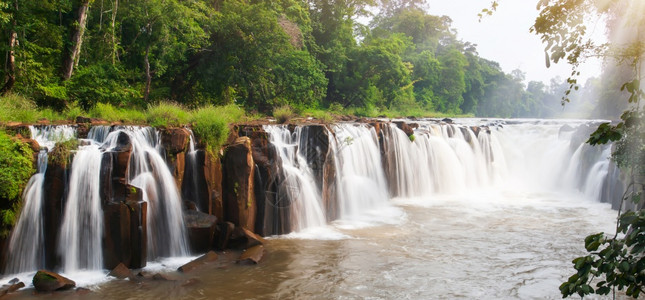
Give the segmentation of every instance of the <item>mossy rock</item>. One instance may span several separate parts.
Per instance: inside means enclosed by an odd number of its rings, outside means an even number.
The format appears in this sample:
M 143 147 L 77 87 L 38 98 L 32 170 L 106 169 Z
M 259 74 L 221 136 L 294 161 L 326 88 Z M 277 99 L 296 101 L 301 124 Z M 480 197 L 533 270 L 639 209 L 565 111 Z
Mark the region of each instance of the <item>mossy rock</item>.
M 50 292 L 58 290 L 64 290 L 72 288 L 76 286 L 75 282 L 71 280 L 56 273 L 51 272 L 44 270 L 39 270 L 34 277 L 32 282 L 36 290 L 42 292 Z

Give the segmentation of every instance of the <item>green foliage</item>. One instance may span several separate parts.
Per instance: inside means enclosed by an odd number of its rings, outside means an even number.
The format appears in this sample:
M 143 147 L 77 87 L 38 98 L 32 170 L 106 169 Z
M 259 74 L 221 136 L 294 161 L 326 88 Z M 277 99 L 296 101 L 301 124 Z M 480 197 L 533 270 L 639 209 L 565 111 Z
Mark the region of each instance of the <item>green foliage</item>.
M 161 103 L 154 105 L 149 106 L 146 112 L 146 120 L 149 125 L 155 127 L 179 127 L 185 125 L 190 121 L 190 114 L 179 105 L 174 103 L 168 102 L 161 102 Z
M 99 102 L 108 103 L 116 106 L 133 105 L 137 105 L 137 101 L 141 98 L 140 92 L 130 87 L 128 83 L 122 76 L 122 71 L 118 70 L 114 65 L 103 63 L 80 68 L 76 72 L 74 76 L 67 82 L 66 86 L 69 91 L 69 99 L 76 101 L 83 109 L 88 110 L 92 108 Z
M 221 106 L 217 107 L 209 105 L 198 109 L 192 112 L 191 122 L 193 132 L 206 146 L 211 153 L 217 153 L 221 147 L 226 141 L 229 135 L 229 124 L 240 120 L 244 114 L 243 110 L 234 105 Z
M 624 289 L 627 296 L 638 298 L 645 287 L 645 209 L 636 212 L 630 211 L 621 215 L 618 222 L 617 234 L 622 234 L 625 238 L 610 238 L 601 233 L 591 235 L 585 238 L 585 248 L 591 254 L 577 258 L 572 261 L 577 272 L 559 287 L 564 298 L 577 293 L 581 297 L 590 294 L 608 295 L 614 287 L 621 291 Z M 602 278 L 595 285 L 591 282 L 596 278 Z
M 273 112 L 273 116 L 276 120 L 277 123 L 282 124 L 287 123 L 294 115 L 294 113 L 291 107 L 287 105 L 286 105 L 274 108 Z
M 8 233 L 10 227 L 13 226 L 18 216 L 21 205 L 20 197 L 22 191 L 35 170 L 32 162 L 33 152 L 28 145 L 12 138 L 3 131 L 0 131 L 0 175 L 0 207 L 0 214 L 1 218 L 0 227 L 0 236 L 5 237 Z
M 145 123 L 147 118 L 146 114 L 142 111 L 135 108 L 118 108 L 108 103 L 97 103 L 93 108 L 88 111 L 89 117 L 96 118 L 114 122 L 115 121 L 123 122 L 133 124 L 141 124 Z
M 79 145 L 78 140 L 73 138 L 73 139 L 66 140 L 57 142 L 52 150 L 48 153 L 48 163 L 53 165 L 57 165 L 63 167 L 67 167 L 71 160 L 71 155 L 73 151 L 77 150 Z

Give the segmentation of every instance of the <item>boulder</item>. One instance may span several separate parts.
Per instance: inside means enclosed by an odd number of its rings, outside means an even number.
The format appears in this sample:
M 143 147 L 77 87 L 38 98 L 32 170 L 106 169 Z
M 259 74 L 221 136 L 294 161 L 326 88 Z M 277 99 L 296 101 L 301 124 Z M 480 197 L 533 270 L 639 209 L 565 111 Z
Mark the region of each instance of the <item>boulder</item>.
M 265 250 L 263 245 L 257 245 L 248 249 L 240 255 L 239 259 L 238 260 L 239 263 L 245 263 L 258 264 L 261 260 L 265 254 Z
M 33 284 L 36 290 L 40 292 L 50 292 L 58 290 L 64 290 L 72 288 L 76 286 L 75 282 L 71 280 L 56 273 L 44 270 L 39 270 L 33 278 Z
M 240 137 L 233 144 L 226 148 L 223 165 L 224 167 L 223 185 L 225 220 L 230 221 L 237 226 L 243 227 L 253 230 L 255 225 L 256 205 L 254 190 L 254 176 L 255 164 L 253 160 L 251 146 L 251 140 L 247 137 Z
M 123 263 L 119 263 L 108 275 L 109 276 L 115 277 L 121 279 L 130 278 L 134 278 L 134 275 L 131 270 L 126 267 Z
M 267 241 L 260 236 L 256 234 L 245 228 L 240 227 L 236 227 L 233 232 L 229 246 L 231 248 L 242 249 L 246 249 L 250 248 L 254 246 L 265 244 Z
M 408 136 L 412 135 L 414 132 L 412 127 L 407 123 L 403 121 L 395 121 L 392 123 L 396 124 L 399 129 L 400 129 Z
M 91 119 L 88 117 L 81 116 L 77 116 L 76 118 L 76 122 L 77 124 L 86 123 L 91 123 Z
M 14 278 L 7 284 L 2 285 L 0 288 L 0 298 L 8 293 L 11 293 L 21 288 L 25 287 L 24 283 L 19 281 L 19 279 L 15 278 Z
M 217 260 L 218 257 L 216 253 L 212 251 L 210 251 L 205 254 L 194 260 L 178 268 L 178 271 L 184 273 L 188 273 L 206 264 Z
M 168 154 L 174 155 L 181 152 L 185 152 L 188 146 L 190 137 L 190 132 L 185 128 L 170 128 L 161 131 L 161 142 Z
M 131 222 L 130 210 L 126 204 L 118 201 L 117 203 L 109 203 L 103 206 L 104 218 L 104 228 L 102 248 L 103 248 L 104 267 L 108 269 L 116 268 L 121 264 L 129 265 L 131 260 L 131 226 Z
M 184 219 L 185 225 L 188 231 L 188 235 L 190 247 L 193 253 L 202 253 L 208 251 L 213 243 L 214 236 L 217 218 L 214 216 L 193 210 L 184 211 Z

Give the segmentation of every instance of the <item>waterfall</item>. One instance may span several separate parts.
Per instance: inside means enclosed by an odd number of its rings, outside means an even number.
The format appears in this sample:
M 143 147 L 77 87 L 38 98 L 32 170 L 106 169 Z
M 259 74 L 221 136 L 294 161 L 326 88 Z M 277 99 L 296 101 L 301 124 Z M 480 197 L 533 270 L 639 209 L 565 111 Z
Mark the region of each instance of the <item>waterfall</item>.
M 9 240 L 8 253 L 8 260 L 6 268 L 6 273 L 12 274 L 35 270 L 44 267 L 44 261 L 43 245 L 44 241 L 42 218 L 43 190 L 44 176 L 47 165 L 47 150 L 41 150 L 38 155 L 38 169 L 36 174 L 31 177 L 23 192 L 22 198 L 24 202 L 23 208 Z
M 95 270 L 103 269 L 103 257 L 101 243 L 103 231 L 103 215 L 99 190 L 102 152 L 96 144 L 82 146 L 76 154 L 72 163 L 68 197 L 66 201 L 59 243 L 59 253 L 62 258 L 63 269 L 67 272 L 77 271 L 82 269 Z
M 182 186 L 182 190 L 184 199 L 193 200 L 198 211 L 205 212 L 209 212 L 209 203 L 204 203 L 200 191 L 201 189 L 199 179 L 200 178 L 199 174 L 197 158 L 197 151 L 195 143 L 195 138 L 192 130 L 186 128 L 190 132 L 189 141 L 189 147 L 185 157 L 186 165 Z
M 363 124 L 340 124 L 333 127 L 337 144 L 333 150 L 336 154 L 335 166 L 338 198 L 341 219 L 355 219 L 363 215 L 365 211 L 389 205 L 389 199 L 386 181 L 382 166 L 378 140 L 375 130 Z
M 56 143 L 68 140 L 74 138 L 76 134 L 76 130 L 73 126 L 63 125 L 61 126 L 29 126 L 32 139 L 36 140 L 43 149 L 38 153 L 37 168 L 37 172 L 29 180 L 22 194 L 23 206 L 19 217 L 10 237 L 7 250 L 8 255 L 8 259 L 5 271 L 12 274 L 36 270 L 44 267 L 44 238 L 42 214 L 43 200 L 44 193 L 43 188 L 44 179 L 48 161 L 48 151 L 53 149 Z
M 154 259 L 160 257 L 183 256 L 188 254 L 187 237 L 183 218 L 181 198 L 173 177 L 161 155 L 160 135 L 158 131 L 150 127 L 132 127 L 128 128 L 121 128 L 112 132 L 107 136 L 103 147 L 109 150 L 117 147 L 119 134 L 123 133 L 127 134 L 132 145 L 132 150 L 130 158 L 128 179 L 129 183 L 140 188 L 143 193 L 143 200 L 148 202 L 147 218 L 148 240 L 148 259 Z
M 265 131 L 269 133 L 270 141 L 276 148 L 276 150 L 282 162 L 282 169 L 284 173 L 284 179 L 279 185 L 278 189 L 279 197 L 283 197 L 288 198 L 291 204 L 292 224 L 291 228 L 295 231 L 300 231 L 306 228 L 323 226 L 327 223 L 323 208 L 321 192 L 317 186 L 312 169 L 308 164 L 306 159 L 303 155 L 303 151 L 302 127 L 297 127 L 292 134 L 286 126 L 264 126 Z

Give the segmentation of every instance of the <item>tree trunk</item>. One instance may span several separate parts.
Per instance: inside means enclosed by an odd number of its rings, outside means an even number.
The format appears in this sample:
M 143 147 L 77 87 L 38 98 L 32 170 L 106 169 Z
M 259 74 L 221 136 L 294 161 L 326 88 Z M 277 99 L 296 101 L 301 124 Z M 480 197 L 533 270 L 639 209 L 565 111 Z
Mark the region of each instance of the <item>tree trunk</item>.
M 118 0 L 114 0 L 114 2 L 112 12 L 111 27 L 112 33 L 111 31 L 112 47 L 112 64 L 115 65 L 117 58 L 117 45 L 116 41 L 115 32 L 116 19 L 118 7 Z
M 65 57 L 62 68 L 62 79 L 67 80 L 71 77 L 73 73 L 74 67 L 78 65 L 79 58 L 84 34 L 87 20 L 87 14 L 90 0 L 82 0 L 78 9 L 77 14 L 77 25 L 73 27 L 70 37 L 71 47 Z
M 144 101 L 147 102 L 149 97 L 151 82 L 151 75 L 149 59 L 149 51 L 150 47 L 149 44 L 146 48 L 146 51 L 144 59 L 146 82 L 144 94 Z
M 7 74 L 5 83 L 0 90 L 0 95 L 4 95 L 12 89 L 15 83 L 15 49 L 17 42 L 17 32 L 15 31 L 16 25 L 17 27 L 16 15 L 18 11 L 18 2 L 14 0 L 14 16 L 12 22 L 13 27 L 9 35 L 9 49 L 7 54 L 6 67 Z

